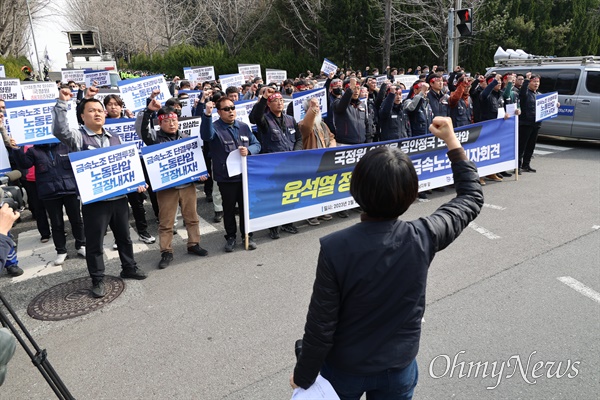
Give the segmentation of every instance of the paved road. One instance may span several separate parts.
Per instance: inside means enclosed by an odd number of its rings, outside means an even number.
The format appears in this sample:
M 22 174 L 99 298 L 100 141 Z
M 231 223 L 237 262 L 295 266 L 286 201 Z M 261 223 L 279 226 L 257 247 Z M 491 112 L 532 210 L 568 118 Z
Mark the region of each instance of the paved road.
M 484 187 L 486 205 L 478 219 L 453 245 L 436 256 L 429 275 L 427 306 L 418 363 L 421 376 L 415 399 L 596 399 L 600 390 L 600 300 L 597 296 L 600 291 L 600 147 L 597 143 L 550 141 L 541 144 L 532 164 L 539 172 L 500 183 L 489 183 Z M 222 226 L 211 223 L 212 209 L 201 199 L 199 212 L 203 220 L 203 244 L 211 254 L 203 259 L 185 254 L 185 243 L 178 238 L 174 263 L 166 270 L 157 270 L 158 246 L 139 244 L 136 260 L 151 274 L 144 282 L 128 282 L 124 293 L 107 307 L 82 317 L 59 322 L 41 322 L 26 316 L 26 306 L 38 293 L 61 282 L 86 275 L 84 262 L 70 249 L 71 256 L 59 272 L 45 266 L 55 256 L 51 245 L 43 250 L 27 217 L 14 231 L 19 233 L 20 251 L 31 252 L 28 264 L 21 262 L 31 278 L 17 282 L 7 277 L 0 278 L 0 289 L 13 305 L 77 399 L 287 399 L 292 395 L 287 382 L 294 363 L 293 341 L 301 336 L 312 285 L 320 237 L 359 221 L 357 212 L 346 220 L 335 218 L 316 227 L 300 223 L 300 233 L 272 241 L 264 231 L 254 235 L 260 248 L 248 253 L 239 248 L 232 254 L 224 254 Z M 51 399 L 53 394 L 20 347 L 9 365 L 9 374 L 0 392 L 1 399 Z M 448 189 L 445 193 L 434 192 L 429 201 L 414 204 L 404 217 L 410 220 L 429 213 L 453 195 Z M 118 274 L 118 260 L 107 250 L 108 273 Z

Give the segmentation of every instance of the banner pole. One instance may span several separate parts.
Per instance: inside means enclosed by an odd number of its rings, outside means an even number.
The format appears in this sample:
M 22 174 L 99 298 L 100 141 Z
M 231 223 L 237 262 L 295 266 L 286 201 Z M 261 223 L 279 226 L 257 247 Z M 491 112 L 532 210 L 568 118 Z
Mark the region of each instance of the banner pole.
M 249 216 L 249 200 L 248 181 L 247 160 L 247 156 L 242 156 L 241 159 L 242 175 L 243 193 L 243 197 L 244 221 L 245 231 L 244 244 L 245 250 L 248 250 L 249 235 L 250 231 Z
M 515 181 L 519 181 L 519 127 L 519 115 L 514 115 L 515 121 L 515 126 L 514 130 L 515 134 L 515 165 L 516 165 L 515 170 Z

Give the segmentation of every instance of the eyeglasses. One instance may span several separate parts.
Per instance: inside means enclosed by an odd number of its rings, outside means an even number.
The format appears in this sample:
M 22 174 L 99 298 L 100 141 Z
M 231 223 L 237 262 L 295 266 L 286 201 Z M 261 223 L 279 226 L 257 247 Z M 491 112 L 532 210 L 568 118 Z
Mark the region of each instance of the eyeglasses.
M 229 107 L 224 107 L 219 110 L 220 111 L 224 111 L 226 112 L 233 111 L 237 108 L 235 106 L 231 106 Z

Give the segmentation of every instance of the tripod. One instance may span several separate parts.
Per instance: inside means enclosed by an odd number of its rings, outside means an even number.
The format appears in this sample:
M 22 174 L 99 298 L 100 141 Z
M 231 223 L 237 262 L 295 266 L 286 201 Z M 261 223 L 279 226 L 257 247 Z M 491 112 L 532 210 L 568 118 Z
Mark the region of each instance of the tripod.
M 15 322 L 31 344 L 36 353 L 34 354 L 16 328 L 10 321 L 4 312 L 0 307 L 0 323 L 9 329 L 29 356 L 33 363 L 38 369 L 56 395 L 59 400 L 74 400 L 74 398 L 70 393 L 48 360 L 46 350 L 39 347 L 3 295 L 0 292 L 0 299 L 6 309 Z

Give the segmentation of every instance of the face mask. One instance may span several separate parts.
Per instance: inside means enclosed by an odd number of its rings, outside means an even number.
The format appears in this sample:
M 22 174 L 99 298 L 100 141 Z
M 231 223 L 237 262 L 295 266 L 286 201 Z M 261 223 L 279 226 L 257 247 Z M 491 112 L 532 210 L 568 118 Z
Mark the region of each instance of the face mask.
M 291 94 L 295 91 L 294 90 L 293 88 L 286 88 L 285 90 L 286 94 L 290 95 Z
M 342 95 L 342 89 L 340 88 L 334 88 L 332 91 L 333 94 L 337 96 Z
M 174 111 L 178 117 L 181 117 L 181 109 L 175 109 L 175 111 Z

